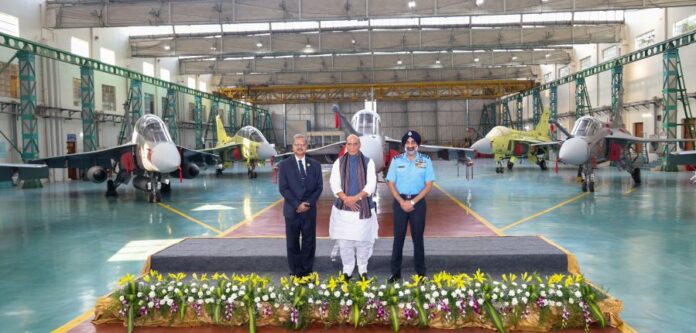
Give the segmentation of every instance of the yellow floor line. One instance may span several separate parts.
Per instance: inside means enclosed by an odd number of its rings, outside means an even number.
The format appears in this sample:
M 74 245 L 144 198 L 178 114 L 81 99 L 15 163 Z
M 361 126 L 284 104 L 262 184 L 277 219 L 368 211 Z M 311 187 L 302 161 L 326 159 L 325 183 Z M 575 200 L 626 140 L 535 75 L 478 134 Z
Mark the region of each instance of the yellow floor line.
M 80 324 L 85 321 L 94 314 L 94 308 L 91 309 L 78 316 L 74 318 L 70 321 L 58 328 L 52 331 L 51 333 L 63 333 L 67 332 L 76 327 Z
M 498 228 L 490 222 L 488 221 L 473 210 L 446 191 L 442 188 L 436 183 L 434 183 L 434 186 L 441 191 L 448 197 L 473 216 L 495 233 L 499 236 L 503 236 L 505 235 L 502 230 Z
M 509 229 L 518 225 L 524 223 L 537 217 L 543 215 L 561 207 L 567 204 L 577 200 L 589 194 L 589 192 L 585 192 L 565 201 L 558 204 L 552 207 L 539 212 L 512 223 L 499 229 L 502 231 Z
M 633 187 L 630 189 L 624 192 L 623 195 L 626 196 L 630 194 L 636 190 L 638 188 L 634 186 L 635 187 Z
M 158 203 L 158 205 L 176 214 L 181 216 L 190 221 L 200 225 L 218 234 L 222 232 L 218 229 L 211 226 L 184 213 L 168 205 L 162 203 Z
M 255 219 L 255 218 L 264 213 L 268 210 L 283 202 L 285 200 L 281 198 L 275 202 L 256 213 L 254 214 L 248 218 L 233 226 L 224 231 L 219 232 L 217 236 L 215 237 L 222 237 L 239 228 L 242 226 L 247 224 Z

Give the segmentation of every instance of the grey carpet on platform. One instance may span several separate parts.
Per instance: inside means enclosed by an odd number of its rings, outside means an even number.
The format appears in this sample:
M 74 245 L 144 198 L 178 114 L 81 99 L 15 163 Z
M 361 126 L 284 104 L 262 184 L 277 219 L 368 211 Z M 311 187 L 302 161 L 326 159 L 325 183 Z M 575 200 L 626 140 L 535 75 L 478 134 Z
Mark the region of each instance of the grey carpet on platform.
M 455 238 L 426 238 L 425 245 L 427 271 L 430 275 L 442 271 L 471 273 L 479 268 L 484 272 L 493 274 L 529 272 L 548 274 L 567 271 L 567 256 L 557 248 L 537 236 L 516 236 L 498 237 L 487 237 Z M 254 272 L 274 277 L 287 275 L 289 271 L 287 262 L 285 239 L 271 238 L 250 238 L 246 239 L 232 238 L 192 238 L 186 239 L 151 256 L 151 268 L 163 272 L 228 272 L 247 273 Z M 368 268 L 369 274 L 384 277 L 390 274 L 390 262 L 393 240 L 389 238 L 377 240 Z M 317 245 L 314 270 L 322 274 L 334 274 L 341 269 L 341 261 L 338 255 L 333 262 L 330 255 L 335 241 L 322 239 L 317 241 Z M 411 240 L 407 238 L 404 248 L 402 275 L 406 277 L 414 273 L 413 264 L 413 249 Z

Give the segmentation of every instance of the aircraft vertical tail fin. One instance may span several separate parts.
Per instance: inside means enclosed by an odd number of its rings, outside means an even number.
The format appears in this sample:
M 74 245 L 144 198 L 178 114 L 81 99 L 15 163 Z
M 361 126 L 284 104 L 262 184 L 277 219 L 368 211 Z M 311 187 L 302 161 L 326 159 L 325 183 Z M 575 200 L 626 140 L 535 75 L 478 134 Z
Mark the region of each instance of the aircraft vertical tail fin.
M 533 131 L 538 134 L 544 135 L 545 136 L 549 136 L 550 125 L 549 123 L 550 111 L 546 108 L 541 115 L 539 121 L 539 122 L 536 126 Z
M 227 140 L 228 136 L 221 118 L 218 114 L 218 116 L 216 116 L 216 124 L 217 138 L 219 142 L 223 142 Z

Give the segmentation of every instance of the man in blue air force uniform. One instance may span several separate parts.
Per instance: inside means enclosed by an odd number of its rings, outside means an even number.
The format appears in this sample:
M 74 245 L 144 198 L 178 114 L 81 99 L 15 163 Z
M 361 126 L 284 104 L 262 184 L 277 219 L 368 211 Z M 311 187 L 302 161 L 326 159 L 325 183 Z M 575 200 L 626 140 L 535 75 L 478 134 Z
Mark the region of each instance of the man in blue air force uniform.
M 421 137 L 416 131 L 410 130 L 402 138 L 401 142 L 405 149 L 405 152 L 397 156 L 391 161 L 386 180 L 391 193 L 394 198 L 393 207 L 393 226 L 394 240 L 391 261 L 391 275 L 389 279 L 389 283 L 394 283 L 401 278 L 402 252 L 407 228 L 410 224 L 411 235 L 414 247 L 414 256 L 415 270 L 418 275 L 425 276 L 426 272 L 424 253 L 424 236 L 426 209 L 425 197 L 430 191 L 435 177 L 432 162 L 427 155 L 418 153 L 418 147 L 421 142 Z
M 316 246 L 316 231 L 317 201 L 323 189 L 323 183 L 321 167 L 317 161 L 306 156 L 306 138 L 302 135 L 298 134 L 294 136 L 293 145 L 294 156 L 288 158 L 279 164 L 278 169 L 279 173 L 278 178 L 279 190 L 284 199 L 283 214 L 285 218 L 286 232 L 286 241 L 288 262 L 291 273 L 296 276 L 304 276 L 312 273 Z

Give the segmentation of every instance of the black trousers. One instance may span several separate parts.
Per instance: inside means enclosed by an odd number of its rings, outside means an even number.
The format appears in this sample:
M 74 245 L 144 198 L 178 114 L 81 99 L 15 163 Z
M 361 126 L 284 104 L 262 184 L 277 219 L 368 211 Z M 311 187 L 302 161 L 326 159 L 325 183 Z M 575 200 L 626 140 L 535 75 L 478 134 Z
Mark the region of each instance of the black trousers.
M 296 276 L 302 276 L 312 272 L 316 246 L 316 219 L 303 216 L 299 214 L 292 218 L 285 217 L 287 255 L 289 267 L 292 274 Z
M 422 275 L 426 275 L 426 269 L 424 255 L 424 236 L 426 209 L 426 200 L 423 199 L 416 203 L 414 210 L 408 213 L 403 211 L 398 201 L 394 200 L 393 205 L 393 228 L 394 238 L 391 261 L 391 270 L 392 274 L 400 274 L 401 272 L 403 247 L 407 229 L 410 224 L 411 235 L 414 247 L 414 260 L 416 273 Z

